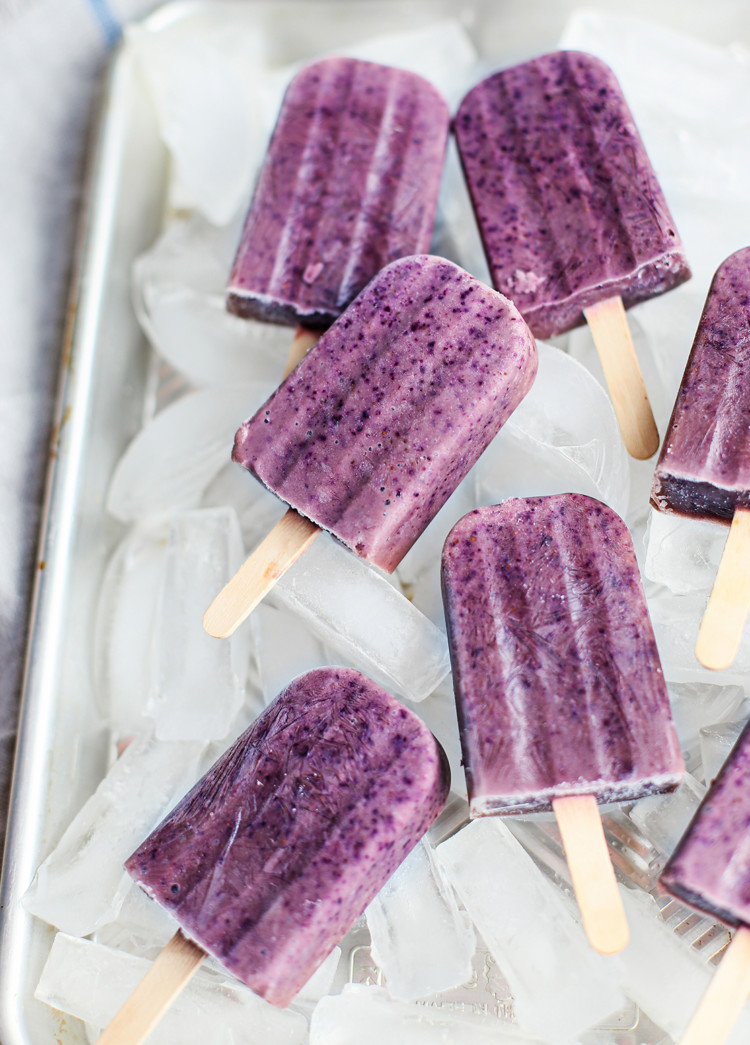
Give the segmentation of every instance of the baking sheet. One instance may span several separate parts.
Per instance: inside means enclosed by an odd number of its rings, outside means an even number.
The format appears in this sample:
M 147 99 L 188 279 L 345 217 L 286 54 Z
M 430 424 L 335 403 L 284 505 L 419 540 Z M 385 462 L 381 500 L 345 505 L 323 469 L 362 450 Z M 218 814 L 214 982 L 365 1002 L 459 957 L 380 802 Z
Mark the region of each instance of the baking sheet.
M 140 425 L 151 353 L 138 328 L 131 305 L 130 273 L 133 260 L 154 241 L 161 225 L 169 164 L 147 95 L 125 52 L 115 58 L 103 91 L 101 121 L 91 154 L 88 193 L 61 378 L 57 427 L 47 497 L 0 903 L 0 1037 L 5 1045 L 58 1042 L 64 1045 L 86 1041 L 80 1024 L 33 1000 L 33 992 L 55 931 L 27 914 L 18 903 L 40 862 L 104 774 L 109 739 L 98 723 L 90 654 L 98 589 L 107 559 L 125 529 L 104 512 L 104 501 L 112 467 Z M 265 24 L 273 59 L 282 65 L 371 35 L 452 16 L 464 16 L 473 40 L 491 65 L 502 66 L 554 46 L 572 4 L 474 3 L 459 5 L 447 2 L 278 3 L 174 4 L 148 19 L 144 27 L 156 34 L 180 18 L 259 19 Z M 660 9 L 666 21 L 692 18 L 693 5 L 665 4 Z

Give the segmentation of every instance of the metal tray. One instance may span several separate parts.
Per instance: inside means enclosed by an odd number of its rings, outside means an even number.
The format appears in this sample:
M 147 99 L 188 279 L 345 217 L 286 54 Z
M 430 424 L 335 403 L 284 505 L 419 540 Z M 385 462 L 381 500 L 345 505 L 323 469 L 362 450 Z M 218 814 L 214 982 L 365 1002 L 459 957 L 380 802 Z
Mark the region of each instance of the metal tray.
M 0 1039 L 4 1045 L 78 1045 L 87 1039 L 80 1023 L 33 1000 L 33 993 L 55 932 L 25 912 L 19 902 L 38 866 L 104 774 L 109 739 L 99 723 L 93 678 L 92 643 L 98 591 L 105 563 L 125 529 L 105 513 L 104 501 L 113 465 L 140 426 L 151 352 L 140 333 L 131 304 L 130 277 L 132 261 L 154 241 L 162 223 L 169 159 L 160 140 L 151 103 L 125 50 L 116 54 L 103 86 L 100 118 L 90 155 L 87 192 L 65 341 L 30 634 L 0 900 Z M 458 5 L 450 0 L 358 0 L 357 4 L 331 0 L 255 0 L 241 4 L 184 2 L 163 8 L 142 24 L 154 35 L 183 18 L 262 20 L 275 62 L 288 63 L 366 37 L 451 16 L 464 18 L 480 53 L 499 66 L 554 47 L 572 3 L 529 6 L 474 0 Z

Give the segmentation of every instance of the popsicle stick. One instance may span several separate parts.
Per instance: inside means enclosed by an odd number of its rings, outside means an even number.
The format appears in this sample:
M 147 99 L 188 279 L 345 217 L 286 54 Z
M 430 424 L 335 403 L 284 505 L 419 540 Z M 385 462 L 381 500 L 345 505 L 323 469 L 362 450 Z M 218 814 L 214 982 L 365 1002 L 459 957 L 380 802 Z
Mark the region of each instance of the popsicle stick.
M 229 637 L 257 605 L 276 582 L 307 548 L 320 532 L 319 527 L 290 508 L 215 598 L 204 614 L 203 627 L 208 634 L 218 638 Z
M 586 935 L 594 949 L 603 954 L 614 954 L 624 949 L 630 937 L 622 900 L 618 888 L 596 800 L 592 794 L 566 797 L 553 800 L 553 809 L 560 830 L 575 893 L 579 906 Z
M 724 670 L 733 663 L 738 651 L 750 608 L 750 509 L 737 508 L 735 512 L 714 583 L 699 630 L 695 650 L 697 658 L 704 667 L 714 670 Z
M 750 929 L 742 927 L 738 930 L 712 978 L 681 1040 L 679 1045 L 720 1045 L 727 1040 L 750 995 Z
M 309 350 L 314 346 L 322 335 L 322 331 L 311 331 L 300 325 L 295 328 L 295 333 L 283 373 L 285 379 L 305 356 Z
M 659 437 L 627 321 L 621 297 L 614 297 L 588 307 L 584 311 L 604 372 L 620 430 L 627 450 L 636 459 L 648 459 L 658 450 Z
M 98 1045 L 138 1045 L 145 1040 L 167 1011 L 177 996 L 195 974 L 205 958 L 207 954 L 178 930 L 156 959 L 150 969 L 118 1012 L 98 1040 Z

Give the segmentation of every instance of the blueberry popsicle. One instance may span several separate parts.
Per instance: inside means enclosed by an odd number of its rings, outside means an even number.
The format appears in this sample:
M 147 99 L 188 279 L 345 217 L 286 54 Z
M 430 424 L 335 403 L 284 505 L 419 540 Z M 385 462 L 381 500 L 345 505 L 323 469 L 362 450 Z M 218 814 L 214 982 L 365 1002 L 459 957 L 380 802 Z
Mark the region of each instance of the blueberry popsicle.
M 728 540 L 696 646 L 696 654 L 705 667 L 720 669 L 730 666 L 736 655 L 750 607 L 750 434 L 750 402 L 747 391 L 750 380 L 750 247 L 737 251 L 722 263 L 712 281 L 655 471 L 650 501 L 656 509 L 732 523 Z
M 446 147 L 450 115 L 446 101 L 428 81 L 409 71 L 345 57 L 330 57 L 306 66 L 289 83 L 248 213 L 227 288 L 227 309 L 240 316 L 316 329 L 328 327 L 380 269 L 397 258 L 429 250 Z
M 125 863 L 128 871 L 143 889 L 169 911 L 181 926 L 178 937 L 198 965 L 209 952 L 227 969 L 274 1006 L 286 1007 L 441 812 L 449 789 L 449 771 L 443 750 L 421 720 L 365 676 L 348 668 L 320 668 L 295 679 L 229 749 Z M 114 1042 L 120 1040 L 117 1025 L 131 1027 L 137 999 L 128 1015 L 118 1015 L 108 1029 Z
M 460 520 L 447 537 L 442 558 L 442 580 L 462 747 L 472 816 L 519 814 L 555 809 L 576 884 L 575 843 L 566 832 L 567 813 L 584 810 L 593 825 L 600 853 L 604 842 L 596 803 L 632 800 L 654 792 L 674 789 L 682 777 L 683 764 L 632 543 L 624 522 L 603 503 L 582 495 L 568 494 L 547 497 L 505 500 L 501 505 L 477 509 Z M 600 916 L 587 913 L 586 898 L 575 884 L 588 936 L 599 948 Z M 613 886 L 615 880 L 604 848 L 605 869 Z
M 363 558 L 388 571 L 392 571 L 529 390 L 537 370 L 536 344 L 514 304 L 446 259 L 423 255 L 396 260 L 382 270 L 264 405 L 237 433 L 233 457 L 295 510 L 279 523 L 294 530 L 288 546 L 292 555 L 324 527 Z M 208 610 L 203 624 L 212 635 L 226 636 L 242 621 L 291 559 L 269 568 L 269 547 L 262 544 Z
M 601 60 L 581 52 L 554 52 L 494 74 L 473 88 L 461 103 L 454 122 L 457 144 L 495 287 L 514 301 L 536 336 L 546 338 L 589 320 L 627 447 L 635 456 L 648 457 L 657 450 L 658 438 L 623 309 L 672 288 L 689 278 L 690 272 L 675 225 L 619 85 L 612 71 Z
M 659 881 L 668 892 L 701 911 L 738 929 L 681 1042 L 685 1045 L 709 1041 L 714 1045 L 720 1045 L 729 1034 L 750 993 L 750 834 L 747 829 L 750 818 L 750 724 L 744 730 L 663 871 Z

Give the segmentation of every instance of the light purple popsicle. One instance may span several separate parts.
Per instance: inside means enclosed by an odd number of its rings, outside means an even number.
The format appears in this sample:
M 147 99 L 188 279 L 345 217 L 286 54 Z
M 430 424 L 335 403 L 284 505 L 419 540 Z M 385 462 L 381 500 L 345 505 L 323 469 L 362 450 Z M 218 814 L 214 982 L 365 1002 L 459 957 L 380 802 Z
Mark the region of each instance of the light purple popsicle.
M 680 782 L 684 768 L 630 535 L 623 521 L 603 503 L 576 493 L 546 497 L 508 500 L 497 506 L 476 509 L 458 522 L 446 539 L 442 561 L 442 578 L 462 747 L 472 816 L 523 813 L 549 809 L 554 798 L 593 793 L 599 802 L 633 800 L 653 792 L 672 790 Z
M 750 508 L 750 247 L 733 254 L 720 266 L 712 281 L 655 471 L 651 495 L 651 504 L 662 511 L 731 520 L 737 507 Z
M 746 726 L 744 730 L 660 876 L 660 882 L 670 893 L 696 908 L 733 926 L 750 925 L 750 763 L 750 726 Z
M 529 390 L 537 371 L 535 340 L 513 304 L 451 262 L 427 254 L 395 261 L 380 272 L 260 410 L 237 431 L 233 457 L 301 514 L 331 532 L 359 555 L 388 571 L 393 570 Z
M 601 60 L 584 53 L 569 51 L 551 53 L 492 75 L 473 88 L 460 105 L 454 124 L 458 147 L 495 288 L 513 300 L 536 336 L 546 338 L 584 322 L 583 309 L 597 302 L 620 295 L 626 307 L 673 288 L 691 276 L 680 238 L 615 75 Z
M 139 885 L 177 919 L 184 933 L 257 993 L 276 1006 L 286 1006 L 355 921 L 442 810 L 450 786 L 449 772 L 444 751 L 420 719 L 363 675 L 347 668 L 320 668 L 295 679 L 229 749 L 127 861 L 126 868 Z
M 227 308 L 238 315 L 310 327 L 328 327 L 381 268 L 396 258 L 429 250 L 446 146 L 450 116 L 446 102 L 431 84 L 411 72 L 349 58 L 331 57 L 308 66 L 294 77 L 286 92 L 242 234 L 227 290 Z

